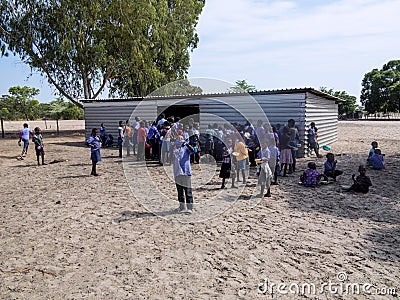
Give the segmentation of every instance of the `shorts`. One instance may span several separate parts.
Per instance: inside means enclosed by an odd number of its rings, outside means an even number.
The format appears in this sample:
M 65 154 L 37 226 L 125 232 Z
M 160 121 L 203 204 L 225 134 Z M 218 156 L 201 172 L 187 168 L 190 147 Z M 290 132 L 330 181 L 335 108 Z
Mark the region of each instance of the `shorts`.
M 239 170 L 243 170 L 247 167 L 246 166 L 247 159 L 245 159 L 237 161 L 237 169 Z
M 101 161 L 102 160 L 99 148 L 98 150 L 93 151 L 91 154 L 91 159 L 93 163 L 96 163 Z
M 24 149 L 28 148 L 29 143 L 29 139 L 20 139 L 23 141 L 24 145 L 24 147 L 23 145 Z

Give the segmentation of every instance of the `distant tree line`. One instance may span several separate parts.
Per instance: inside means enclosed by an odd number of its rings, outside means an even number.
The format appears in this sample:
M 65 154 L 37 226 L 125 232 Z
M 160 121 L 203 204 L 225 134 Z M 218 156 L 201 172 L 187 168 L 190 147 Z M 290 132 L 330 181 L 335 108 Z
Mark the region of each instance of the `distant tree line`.
M 83 109 L 78 107 L 70 101 L 65 101 L 59 98 L 48 103 L 41 103 L 34 98 L 40 93 L 38 89 L 25 86 L 23 87 L 15 86 L 10 88 L 9 89 L 9 94 L 0 96 L 0 117 L 6 120 L 35 120 L 40 118 L 55 119 L 83 119 L 84 117 Z

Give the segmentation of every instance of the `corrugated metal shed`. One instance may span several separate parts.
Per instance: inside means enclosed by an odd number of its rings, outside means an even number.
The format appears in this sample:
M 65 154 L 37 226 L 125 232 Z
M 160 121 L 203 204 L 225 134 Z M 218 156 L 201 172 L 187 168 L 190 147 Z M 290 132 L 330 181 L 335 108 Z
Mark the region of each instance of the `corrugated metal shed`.
M 260 117 L 260 112 L 264 112 L 271 125 L 279 124 L 286 125 L 288 119 L 294 119 L 299 130 L 300 137 L 303 142 L 307 141 L 306 131 L 310 122 L 315 122 L 319 130 L 319 141 L 321 145 L 327 145 L 337 140 L 337 123 L 338 103 L 340 99 L 311 88 L 303 88 L 301 89 L 294 89 L 259 91 L 250 93 L 251 98 L 247 94 L 233 93 L 211 94 L 142 98 L 82 100 L 85 111 L 85 117 L 86 135 L 90 134 L 91 128 L 98 128 L 102 122 L 105 125 L 107 132 L 117 136 L 118 121 L 125 121 L 131 117 L 135 117 L 136 113 L 132 116 L 132 112 L 140 105 L 140 118 L 146 120 L 154 120 L 160 112 L 160 108 L 176 105 L 190 105 L 199 107 L 201 128 L 205 129 L 209 123 L 214 123 L 217 116 L 229 122 L 245 123 L 244 116 L 255 124 Z M 259 105 L 259 109 L 255 109 L 254 104 Z M 300 149 L 302 155 L 305 149 Z

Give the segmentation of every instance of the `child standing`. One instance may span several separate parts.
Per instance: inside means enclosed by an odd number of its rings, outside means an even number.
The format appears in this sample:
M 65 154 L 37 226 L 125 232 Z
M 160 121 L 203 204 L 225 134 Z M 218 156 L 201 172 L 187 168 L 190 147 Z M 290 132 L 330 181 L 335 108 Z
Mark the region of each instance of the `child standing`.
M 221 169 L 218 177 L 222 178 L 221 190 L 225 188 L 225 180 L 231 177 L 231 172 L 232 164 L 231 153 L 233 152 L 232 145 L 232 140 L 227 140 L 226 145 L 223 149 L 223 153 Z M 234 187 L 234 177 L 232 177 L 232 187 Z
M 310 127 L 308 131 L 308 145 L 311 150 L 314 150 L 315 153 L 318 158 L 320 157 L 319 150 L 319 146 L 317 138 L 318 138 L 318 130 L 316 127 L 314 122 L 311 122 Z
M 124 139 L 124 123 L 123 121 L 119 121 L 118 134 L 118 142 L 119 154 L 119 158 L 122 158 L 122 150 Z
M 92 168 L 91 175 L 95 176 L 99 176 L 101 174 L 98 174 L 96 169 L 97 163 L 101 161 L 101 156 L 100 152 L 101 144 L 101 140 L 99 136 L 96 128 L 92 128 L 91 136 L 86 140 L 87 144 L 91 147 L 91 152 Z
M 336 167 L 337 161 L 336 161 L 333 153 L 328 153 L 326 156 L 327 159 L 325 163 L 324 164 L 324 174 L 325 176 L 333 178 L 334 181 L 336 181 L 336 177 L 342 175 L 344 171 L 336 170 Z
M 239 174 L 241 169 L 241 171 L 243 180 L 243 184 L 246 184 L 246 174 L 245 176 L 246 163 L 249 157 L 247 148 L 246 147 L 244 143 L 240 140 L 238 140 L 235 146 L 234 151 L 238 153 L 237 160 L 237 181 L 239 181 Z
M 301 184 L 307 187 L 316 187 L 320 181 L 323 176 L 324 178 L 324 175 L 319 172 L 316 168 L 316 164 L 313 162 L 309 162 L 307 166 L 308 166 L 308 169 L 304 171 L 302 175 L 300 177 Z
M 287 168 L 291 169 L 291 168 L 293 161 L 292 151 L 291 151 L 293 147 L 289 145 L 290 142 L 289 129 L 286 125 L 282 130 L 279 143 L 281 148 L 280 147 L 281 159 L 281 169 L 283 169 L 283 177 L 287 177 Z
M 258 158 L 262 160 L 262 162 L 259 168 L 258 184 L 261 186 L 261 196 L 270 197 L 271 197 L 270 188 L 272 176 L 272 172 L 269 166 L 269 161 L 271 157 L 271 154 L 266 142 L 265 141 L 261 141 L 260 146 L 261 148 L 258 154 Z M 267 192 L 264 196 L 264 190 L 267 190 Z
M 145 123 L 144 121 L 140 121 L 139 125 L 140 125 L 137 132 L 138 145 L 137 158 L 138 161 L 145 160 L 145 146 L 147 137 L 147 133 L 145 127 Z
M 45 165 L 44 160 L 44 148 L 43 139 L 41 133 L 41 131 L 39 127 L 36 127 L 34 130 L 34 136 L 32 137 L 32 141 L 33 141 L 35 145 L 35 149 L 36 153 L 38 166 L 40 166 L 40 162 L 39 158 L 41 157 L 42 163 L 42 165 Z
M 173 168 L 175 181 L 178 194 L 179 207 L 178 210 L 180 212 L 184 212 L 191 214 L 193 209 L 193 199 L 191 183 L 191 176 L 192 174 L 190 162 L 190 154 L 194 151 L 193 147 L 186 142 L 182 136 L 178 136 L 178 140 L 173 153 L 174 155 Z M 185 203 L 187 211 L 185 211 Z
M 273 179 L 272 185 L 278 185 L 278 176 L 280 173 L 280 164 L 279 166 L 280 160 L 280 154 L 279 150 L 277 146 L 274 142 L 274 139 L 269 139 L 270 143 L 269 149 L 271 154 L 271 158 L 269 161 L 269 166 L 272 172 L 272 170 L 274 170 Z
M 365 166 L 361 165 L 360 165 L 358 169 L 360 175 L 355 178 L 355 174 L 352 175 L 353 185 L 346 191 L 352 191 L 356 192 L 367 193 L 369 192 L 369 187 L 373 185 L 372 184 L 370 179 L 367 175 L 366 177 L 366 172 L 367 170 Z

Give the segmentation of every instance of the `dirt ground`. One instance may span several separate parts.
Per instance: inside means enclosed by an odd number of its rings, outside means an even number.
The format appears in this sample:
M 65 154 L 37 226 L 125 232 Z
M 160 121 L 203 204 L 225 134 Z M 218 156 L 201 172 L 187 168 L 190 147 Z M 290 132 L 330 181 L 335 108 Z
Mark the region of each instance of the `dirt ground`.
M 2 188 L 0 208 L 0 299 L 7 299 L 250 299 L 398 299 L 400 284 L 400 193 L 398 188 L 400 180 L 400 122 L 339 122 L 339 141 L 331 145 L 343 174 L 336 183 L 312 189 L 298 186 L 298 177 L 309 160 L 315 161 L 321 171 L 325 159 L 308 158 L 299 160 L 299 171 L 287 178 L 279 178 L 279 186 L 272 186 L 272 198 L 257 199 L 251 196 L 257 192 L 255 173 L 251 172 L 248 186 L 239 185 L 240 196 L 238 201 L 224 201 L 230 205 L 221 204 L 232 190 L 228 189 L 221 199 L 216 198 L 219 181 L 212 166 L 204 164 L 194 168 L 194 175 L 208 180 L 195 184 L 194 195 L 196 208 L 192 216 L 172 213 L 176 193 L 174 185 L 162 177 L 166 174 L 163 168 L 149 165 L 150 175 L 160 179 L 162 193 L 172 203 L 157 202 L 165 210 L 157 215 L 150 213 L 144 201 L 155 194 L 154 187 L 140 177 L 144 164 L 118 159 L 116 149 L 102 150 L 103 161 L 99 165 L 100 177 L 90 177 L 90 150 L 83 144 L 84 136 L 80 133 L 61 136 L 44 135 L 47 162 L 64 159 L 68 161 L 37 167 L 32 148 L 24 161 L 15 159 L 20 151 L 16 139 L 0 139 L 0 180 Z M 361 195 L 342 192 L 339 185 L 351 183 L 351 175 L 356 172 L 359 164 L 364 163 L 372 140 L 377 140 L 385 156 L 387 169 L 380 171 L 368 170 L 373 185 L 369 194 Z M 296 291 L 295 287 L 304 284 L 314 285 L 317 289 L 311 293 Z M 359 285 L 370 284 L 357 292 L 343 288 L 347 284 Z M 204 219 L 206 206 L 212 208 L 209 217 Z M 135 169 L 134 180 L 129 177 L 130 168 Z M 397 295 L 390 295 L 396 288 Z

